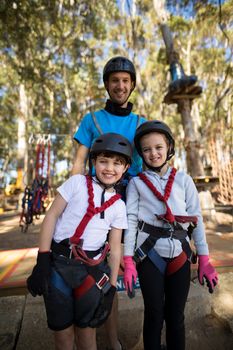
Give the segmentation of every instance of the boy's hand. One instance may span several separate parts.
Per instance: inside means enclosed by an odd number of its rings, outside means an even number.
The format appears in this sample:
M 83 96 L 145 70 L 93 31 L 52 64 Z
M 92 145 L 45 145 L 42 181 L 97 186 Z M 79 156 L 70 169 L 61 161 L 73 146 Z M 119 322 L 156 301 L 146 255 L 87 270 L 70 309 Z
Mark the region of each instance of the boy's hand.
M 37 264 L 35 265 L 31 274 L 28 278 L 27 281 L 27 287 L 29 291 L 32 295 L 34 297 L 38 295 L 40 296 L 41 295 L 46 293 L 48 288 L 48 280 L 50 276 L 51 269 L 50 260 L 50 252 L 38 252 L 37 260 Z
M 205 255 L 201 255 L 199 256 L 198 257 L 198 279 L 200 284 L 203 285 L 204 285 L 204 279 L 205 279 L 210 293 L 213 293 L 214 289 L 218 282 L 218 275 L 216 271 L 209 261 L 209 256 Z
M 137 272 L 135 264 L 133 260 L 132 256 L 125 256 L 123 257 L 124 263 L 124 281 L 125 287 L 129 297 L 132 298 L 135 296 L 133 285 L 133 283 L 136 283 L 137 277 Z

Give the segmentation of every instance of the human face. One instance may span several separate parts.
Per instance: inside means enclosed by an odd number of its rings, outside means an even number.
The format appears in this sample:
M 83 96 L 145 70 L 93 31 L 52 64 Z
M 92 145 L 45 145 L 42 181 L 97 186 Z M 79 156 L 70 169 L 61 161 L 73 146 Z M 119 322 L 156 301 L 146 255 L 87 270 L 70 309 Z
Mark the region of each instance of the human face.
M 146 164 L 150 165 L 152 167 L 159 167 L 166 161 L 167 157 L 168 149 L 169 149 L 168 142 L 164 134 L 161 134 L 156 132 L 152 132 L 143 136 L 140 141 L 141 148 L 142 152 L 142 155 Z
M 130 74 L 126 72 L 114 72 L 116 73 L 111 73 L 108 79 L 105 84 L 106 84 L 106 88 L 112 101 L 120 105 L 121 107 L 126 108 L 127 106 L 127 101 L 133 88 L 134 88 L 134 84 L 132 81 Z
M 115 156 L 111 157 L 107 157 L 103 155 L 99 155 L 93 162 L 96 171 L 96 175 L 100 182 L 101 182 L 106 185 L 113 185 L 119 181 L 123 175 L 126 170 L 128 169 L 128 165 L 125 164 L 119 157 Z

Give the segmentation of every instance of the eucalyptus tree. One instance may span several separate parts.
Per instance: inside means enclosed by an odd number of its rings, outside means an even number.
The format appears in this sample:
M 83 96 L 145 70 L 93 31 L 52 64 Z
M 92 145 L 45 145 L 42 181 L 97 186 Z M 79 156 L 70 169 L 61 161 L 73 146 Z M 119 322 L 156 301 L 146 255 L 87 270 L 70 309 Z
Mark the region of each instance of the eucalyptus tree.
M 15 101 L 14 114 L 20 125 L 21 144 L 24 144 L 24 155 L 26 144 L 25 139 L 31 132 L 38 133 L 71 134 L 75 127 L 74 122 L 99 94 L 99 78 L 96 65 L 96 52 L 100 58 L 104 49 L 102 43 L 106 35 L 106 19 L 113 15 L 116 6 L 114 1 L 94 1 L 90 2 L 84 1 L 45 1 L 41 0 L 35 1 L 23 0 L 19 2 L 13 1 L 2 1 L 0 9 L 1 28 L 0 43 L 0 53 L 7 65 L 14 73 L 14 81 L 11 88 L 18 90 L 18 97 Z M 63 142 L 63 157 L 69 156 L 68 149 Z M 24 160 L 19 153 L 20 162 Z M 70 145 L 70 137 L 67 141 Z

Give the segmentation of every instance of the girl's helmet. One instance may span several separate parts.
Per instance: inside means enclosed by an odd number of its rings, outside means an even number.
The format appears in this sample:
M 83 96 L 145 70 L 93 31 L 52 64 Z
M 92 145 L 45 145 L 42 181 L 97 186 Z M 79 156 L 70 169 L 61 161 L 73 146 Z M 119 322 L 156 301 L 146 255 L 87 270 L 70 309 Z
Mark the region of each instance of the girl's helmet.
M 90 153 L 90 159 L 91 159 L 95 158 L 98 154 L 103 153 L 114 153 L 124 157 L 129 165 L 130 163 L 131 165 L 132 156 L 133 150 L 132 152 L 132 147 L 130 143 L 126 138 L 119 134 L 115 133 L 106 133 L 97 138 L 94 142 L 91 148 Z
M 134 143 L 137 150 L 137 151 L 141 157 L 142 153 L 140 144 L 140 140 L 143 136 L 152 132 L 156 132 L 164 134 L 169 142 L 169 148 L 167 156 L 167 160 L 169 160 L 174 156 L 175 152 L 175 141 L 172 134 L 171 129 L 165 123 L 158 120 L 152 120 L 154 121 L 149 121 L 142 124 L 137 128 L 136 133 L 134 139 Z
M 110 59 L 106 64 L 103 71 L 103 78 L 104 84 L 108 79 L 109 75 L 114 72 L 120 72 L 120 71 L 129 73 L 131 76 L 132 81 L 134 82 L 134 88 L 136 85 L 136 72 L 135 68 L 133 64 L 130 60 L 126 58 L 121 56 L 117 56 Z

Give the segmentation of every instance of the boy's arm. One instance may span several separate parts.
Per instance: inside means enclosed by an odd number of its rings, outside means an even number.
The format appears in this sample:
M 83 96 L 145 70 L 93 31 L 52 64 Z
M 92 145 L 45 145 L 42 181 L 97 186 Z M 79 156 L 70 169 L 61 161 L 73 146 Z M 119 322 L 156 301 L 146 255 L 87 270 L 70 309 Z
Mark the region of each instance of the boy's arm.
M 81 144 L 79 144 L 77 148 L 76 154 L 73 167 L 71 171 L 71 175 L 81 174 L 84 175 L 85 173 L 86 168 L 86 164 L 89 153 L 89 148 Z
M 50 253 L 51 243 L 56 223 L 58 218 L 65 208 L 67 203 L 59 193 L 55 199 L 51 207 L 48 211 L 42 224 L 39 240 L 39 249 L 37 257 L 37 262 L 33 269 L 31 274 L 27 280 L 27 287 L 32 296 L 40 295 L 44 294 L 48 292 L 48 281 L 50 277 L 51 269 L 51 260 Z
M 110 256 L 108 261 L 111 269 L 111 272 L 110 281 L 113 286 L 116 286 L 119 269 L 121 257 L 121 243 L 122 229 L 113 228 L 110 230 L 109 237 L 109 242 L 111 250 L 110 251 Z
M 56 223 L 59 217 L 62 213 L 66 207 L 67 203 L 62 196 L 58 193 L 55 198 L 50 208 L 46 214 L 41 227 L 39 241 L 39 250 L 40 252 L 49 251 L 50 249 Z

